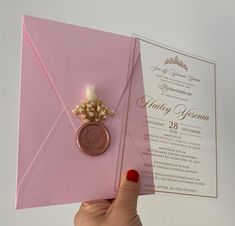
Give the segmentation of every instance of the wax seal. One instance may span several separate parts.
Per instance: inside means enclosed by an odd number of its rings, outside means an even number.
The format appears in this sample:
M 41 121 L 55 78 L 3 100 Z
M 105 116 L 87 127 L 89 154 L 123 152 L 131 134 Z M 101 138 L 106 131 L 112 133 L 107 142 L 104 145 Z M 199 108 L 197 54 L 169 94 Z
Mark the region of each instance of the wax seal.
M 108 129 L 104 126 L 102 122 L 109 116 L 113 116 L 115 114 L 112 110 L 105 106 L 104 102 L 97 96 L 94 86 L 87 86 L 86 93 L 86 100 L 84 101 L 73 110 L 73 113 L 81 119 L 84 124 L 78 129 L 76 138 L 78 146 L 83 152 L 89 155 L 97 155 L 101 154 L 106 151 L 109 145 L 110 141 L 110 137 Z
M 80 149 L 86 153 L 86 154 L 93 155 L 97 155 L 101 154 L 106 151 L 109 145 L 110 137 L 109 133 L 106 127 L 100 123 L 94 122 L 89 122 L 91 123 L 86 123 L 81 126 L 78 131 L 77 136 L 77 143 Z

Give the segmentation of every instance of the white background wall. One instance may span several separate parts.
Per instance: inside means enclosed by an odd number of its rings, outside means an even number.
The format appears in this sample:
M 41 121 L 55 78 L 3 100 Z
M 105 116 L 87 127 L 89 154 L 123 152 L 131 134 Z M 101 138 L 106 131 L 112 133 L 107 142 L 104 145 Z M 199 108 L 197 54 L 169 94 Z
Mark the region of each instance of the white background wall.
M 218 131 L 218 143 L 219 153 L 218 157 L 219 195 L 219 200 L 161 194 L 150 196 L 140 197 L 138 209 L 144 226 L 190 226 L 208 225 L 219 226 L 235 226 L 235 152 L 234 144 L 235 136 L 235 66 L 235 2 L 231 0 L 180 0 L 176 1 L 156 0 L 50 0 L 0 0 L 0 226 L 36 226 L 47 225 L 66 226 L 73 225 L 73 217 L 80 204 L 75 204 L 16 211 L 14 208 L 15 190 L 18 106 L 21 29 L 21 14 L 27 14 L 108 31 L 131 36 L 133 32 L 174 47 L 208 58 L 218 61 L 217 70 Z

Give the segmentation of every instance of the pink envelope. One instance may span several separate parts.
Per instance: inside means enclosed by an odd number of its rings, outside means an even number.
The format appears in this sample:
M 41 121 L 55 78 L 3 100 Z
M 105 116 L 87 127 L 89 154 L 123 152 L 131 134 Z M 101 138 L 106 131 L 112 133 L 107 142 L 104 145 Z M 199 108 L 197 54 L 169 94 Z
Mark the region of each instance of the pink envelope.
M 140 108 L 136 103 L 137 99 L 145 95 L 142 67 L 140 46 L 140 42 L 138 38 L 133 38 L 131 45 L 131 54 L 130 61 L 129 65 L 130 71 L 127 84 L 126 93 L 127 98 L 126 99 L 124 107 L 123 126 L 119 158 L 118 168 L 117 173 L 119 173 L 118 178 L 121 176 L 122 172 L 126 172 L 128 169 L 132 168 L 138 170 L 141 176 L 141 181 L 140 194 L 155 194 L 155 188 L 153 170 L 153 166 L 152 161 L 150 140 L 145 138 L 148 133 L 149 135 L 148 127 L 144 126 L 146 119 L 147 112 L 146 108 Z M 116 187 L 118 189 L 118 181 Z
M 87 200 L 110 198 L 115 197 L 117 187 L 122 171 L 132 167 L 141 169 L 143 164 L 141 153 L 136 152 L 135 145 L 127 145 L 133 142 L 132 136 L 135 126 L 130 129 L 126 128 L 126 121 L 131 114 L 127 118 L 126 105 L 128 100 L 126 92 L 130 74 L 130 59 L 137 60 L 138 54 L 132 52 L 133 38 L 86 28 L 28 16 L 24 16 L 23 21 L 20 105 L 19 132 L 18 164 L 16 200 L 16 209 L 71 203 Z M 107 106 L 117 111 L 115 116 L 104 123 L 110 131 L 111 139 L 110 147 L 104 154 L 93 157 L 85 154 L 78 149 L 75 138 L 77 129 L 82 125 L 81 121 L 71 112 L 84 98 L 85 88 L 87 84 L 95 85 L 99 96 Z M 141 74 L 141 68 L 138 62 L 134 73 Z M 139 88 L 138 92 L 144 92 L 142 83 L 140 78 Z M 125 150 L 125 162 L 123 160 Z M 149 192 L 143 191 L 143 195 Z M 151 162 L 150 158 L 145 160 Z M 134 118 L 138 117 L 137 113 Z

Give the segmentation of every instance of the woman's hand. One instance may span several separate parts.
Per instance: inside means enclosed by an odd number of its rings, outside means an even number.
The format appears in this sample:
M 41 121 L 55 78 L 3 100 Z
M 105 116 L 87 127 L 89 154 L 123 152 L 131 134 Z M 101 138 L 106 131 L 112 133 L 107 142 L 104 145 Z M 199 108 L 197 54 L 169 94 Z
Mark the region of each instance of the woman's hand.
M 129 170 L 122 178 L 119 190 L 118 189 L 117 198 L 111 201 L 105 200 L 99 200 L 86 202 L 82 203 L 81 207 L 76 215 L 74 220 L 75 226 L 140 226 L 142 225 L 136 209 L 137 207 L 137 202 L 140 186 L 140 181 L 138 172 L 134 170 Z

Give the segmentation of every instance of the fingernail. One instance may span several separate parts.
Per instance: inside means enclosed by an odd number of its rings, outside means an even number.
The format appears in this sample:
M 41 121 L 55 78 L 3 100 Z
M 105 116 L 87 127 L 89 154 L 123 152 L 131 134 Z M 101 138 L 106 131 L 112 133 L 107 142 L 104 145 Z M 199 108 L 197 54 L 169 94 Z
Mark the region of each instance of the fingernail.
M 138 183 L 139 178 L 139 174 L 136 170 L 130 169 L 132 170 L 128 170 L 127 175 L 127 180 L 137 183 Z

